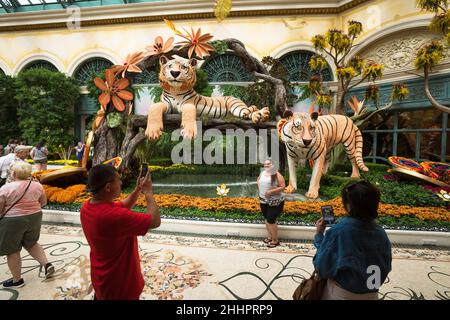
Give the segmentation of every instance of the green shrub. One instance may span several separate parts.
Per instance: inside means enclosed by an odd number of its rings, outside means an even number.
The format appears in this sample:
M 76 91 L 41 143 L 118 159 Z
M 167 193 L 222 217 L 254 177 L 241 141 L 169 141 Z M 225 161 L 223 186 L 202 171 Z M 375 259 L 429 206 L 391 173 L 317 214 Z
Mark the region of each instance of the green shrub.
M 20 138 L 21 134 L 21 130 L 19 126 L 19 122 L 17 120 L 17 110 L 18 102 L 15 97 L 16 93 L 16 86 L 14 78 L 0 73 L 0 140 L 0 144 L 6 144 L 9 139 L 16 139 Z
M 31 70 L 20 72 L 16 80 L 17 88 L 16 98 L 19 103 L 18 111 L 19 121 L 19 125 L 23 132 L 22 137 L 26 139 L 27 143 L 34 144 L 42 140 L 46 141 L 52 153 L 61 146 L 65 147 L 73 145 L 74 138 L 71 132 L 74 122 L 74 107 L 79 98 L 79 88 L 74 78 L 67 77 L 64 73 L 50 71 L 45 69 L 31 69 Z
M 387 180 L 383 177 L 388 174 L 387 171 L 390 167 L 385 165 L 368 163 L 369 173 L 361 173 L 361 177 L 376 185 L 381 190 L 381 202 L 387 204 L 404 205 L 422 207 L 441 207 L 446 204 L 432 192 L 424 189 L 420 183 L 416 183 L 412 181 L 393 181 Z M 320 195 L 321 199 L 332 199 L 341 196 L 341 191 L 350 181 L 357 181 L 350 178 L 351 170 L 351 165 L 341 165 L 336 166 L 334 170 L 330 174 L 322 176 L 321 180 Z M 297 172 L 297 178 L 298 188 L 306 190 L 309 188 L 311 170 L 308 165 L 306 168 L 300 168 Z

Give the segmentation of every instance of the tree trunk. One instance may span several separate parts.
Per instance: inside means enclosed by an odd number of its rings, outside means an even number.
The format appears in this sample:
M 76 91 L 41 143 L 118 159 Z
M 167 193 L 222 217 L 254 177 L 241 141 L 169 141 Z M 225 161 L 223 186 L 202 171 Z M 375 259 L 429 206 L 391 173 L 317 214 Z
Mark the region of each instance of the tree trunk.
M 127 128 L 120 152 L 120 156 L 122 159 L 121 169 L 128 167 L 137 148 L 146 138 L 144 133 L 147 123 L 147 116 L 133 115 L 135 116 L 130 116 L 127 124 Z M 261 123 L 256 125 L 249 121 L 240 120 L 226 121 L 222 119 L 209 119 L 202 124 L 202 129 L 207 130 L 213 128 L 220 130 L 224 132 L 228 129 L 241 129 L 245 130 L 250 129 L 276 129 L 276 122 L 269 122 Z M 171 132 L 179 128 L 181 123 L 181 116 L 178 114 L 170 114 L 164 116 L 164 131 Z
M 424 68 L 424 72 L 425 92 L 427 97 L 431 103 L 433 107 L 441 111 L 446 113 L 450 113 L 450 107 L 445 106 L 437 101 L 433 96 L 430 91 L 429 76 L 430 69 L 428 65 L 427 64 Z
M 113 158 L 117 156 L 117 128 L 112 129 L 108 127 L 106 119 L 105 119 L 99 129 L 95 133 L 93 145 L 95 150 L 93 158 L 93 166 L 100 164 L 109 159 Z
M 341 82 L 340 80 L 338 83 L 338 87 L 336 95 L 337 96 L 336 103 L 336 114 L 344 114 L 345 106 L 346 91 L 345 91 Z
M 285 87 L 282 80 L 271 76 L 269 72 L 259 60 L 249 54 L 245 47 L 243 43 L 236 39 L 225 39 L 224 41 L 227 45 L 234 53 L 240 57 L 246 69 L 254 75 L 257 78 L 267 81 L 273 85 L 275 89 L 275 103 L 274 107 L 278 114 L 278 115 L 282 116 L 287 108 L 287 96 Z M 257 106 L 260 107 L 266 107 L 264 106 Z

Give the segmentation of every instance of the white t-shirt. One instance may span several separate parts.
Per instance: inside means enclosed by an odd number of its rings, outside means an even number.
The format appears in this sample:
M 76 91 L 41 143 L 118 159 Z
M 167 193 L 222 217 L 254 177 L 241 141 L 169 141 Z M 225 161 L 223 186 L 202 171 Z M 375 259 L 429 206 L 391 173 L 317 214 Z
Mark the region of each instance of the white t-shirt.
M 265 195 L 266 192 L 277 187 L 278 187 L 278 177 L 277 177 L 274 185 L 271 184 L 271 175 L 267 175 L 263 172 L 262 172 L 259 177 L 259 194 L 260 198 L 267 200 L 274 200 L 279 199 L 281 198 L 281 194 L 282 193 L 273 195 L 268 198 Z
M 8 178 L 9 174 L 10 168 L 12 164 L 16 159 L 15 153 L 11 153 L 5 156 L 1 157 L 0 158 L 0 177 L 3 179 Z

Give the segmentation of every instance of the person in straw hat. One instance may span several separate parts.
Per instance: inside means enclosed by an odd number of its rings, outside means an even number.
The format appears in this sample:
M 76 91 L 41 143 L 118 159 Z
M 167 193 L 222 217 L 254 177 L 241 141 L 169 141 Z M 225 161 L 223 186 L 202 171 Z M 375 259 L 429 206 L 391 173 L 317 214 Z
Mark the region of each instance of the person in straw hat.
M 32 146 L 18 145 L 20 146 L 15 147 L 14 152 L 3 157 L 0 157 L 0 187 L 7 183 L 12 182 L 11 173 L 11 168 L 15 162 L 20 161 L 24 161 L 29 155 Z

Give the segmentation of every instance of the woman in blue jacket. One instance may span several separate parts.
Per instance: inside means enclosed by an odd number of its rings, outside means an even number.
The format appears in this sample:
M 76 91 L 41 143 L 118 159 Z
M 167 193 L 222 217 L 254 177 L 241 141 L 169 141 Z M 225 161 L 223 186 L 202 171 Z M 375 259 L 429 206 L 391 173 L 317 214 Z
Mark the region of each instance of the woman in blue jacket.
M 334 225 L 324 234 L 326 225 L 322 217 L 316 224 L 316 234 L 314 240 L 314 244 L 317 250 L 313 263 L 321 278 L 328 279 L 322 296 L 323 300 L 377 300 L 379 287 L 383 284 L 391 270 L 391 244 L 384 229 L 374 223 L 378 213 L 378 208 L 380 200 L 380 191 L 366 180 L 348 184 L 342 191 L 342 199 L 344 207 L 350 216 L 342 219 L 338 224 Z

